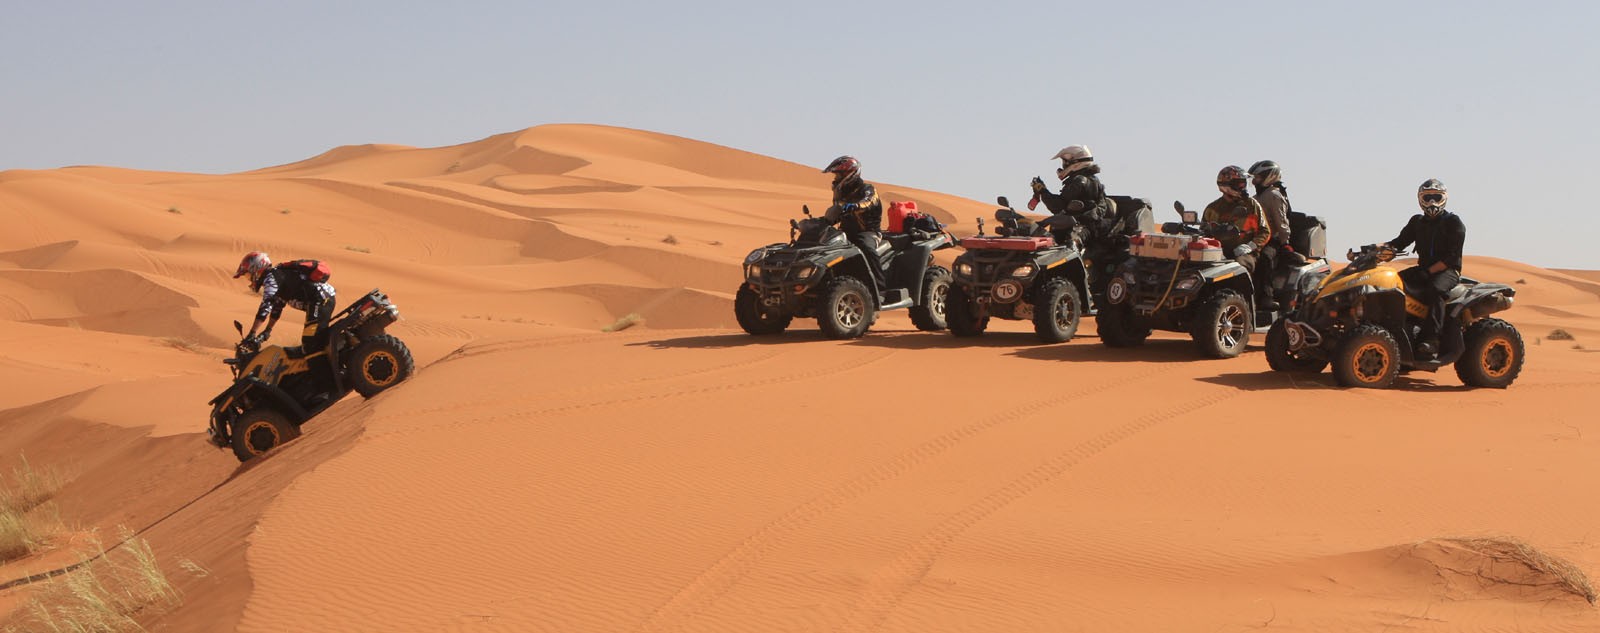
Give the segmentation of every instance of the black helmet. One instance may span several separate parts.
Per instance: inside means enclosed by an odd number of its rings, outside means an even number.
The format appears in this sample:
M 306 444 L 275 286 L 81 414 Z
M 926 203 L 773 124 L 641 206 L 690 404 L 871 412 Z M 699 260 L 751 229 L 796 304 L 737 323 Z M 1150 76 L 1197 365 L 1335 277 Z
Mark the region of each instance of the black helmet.
M 844 155 L 833 160 L 822 172 L 834 174 L 833 189 L 839 189 L 841 185 L 847 185 L 860 180 L 860 162 L 852 156 Z
M 1419 205 L 1428 216 L 1436 216 L 1443 212 L 1448 202 L 1448 194 L 1446 186 L 1439 179 L 1429 179 L 1420 185 L 1417 194 Z
M 1243 196 L 1246 191 L 1248 176 L 1244 169 L 1235 165 L 1229 165 L 1221 170 L 1217 177 L 1218 188 L 1226 195 L 1234 195 Z
M 1273 185 L 1281 181 L 1281 172 L 1278 164 L 1270 160 L 1263 160 L 1255 163 L 1248 170 L 1254 184 L 1259 190 Z

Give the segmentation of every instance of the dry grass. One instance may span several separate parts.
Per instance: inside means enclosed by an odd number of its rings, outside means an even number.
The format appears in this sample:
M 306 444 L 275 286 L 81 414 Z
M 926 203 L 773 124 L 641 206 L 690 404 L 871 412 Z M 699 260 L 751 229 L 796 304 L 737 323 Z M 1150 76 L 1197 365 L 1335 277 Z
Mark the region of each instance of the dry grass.
M 153 551 L 147 542 L 124 531 L 121 544 L 107 551 L 96 540 L 92 545 L 90 562 L 74 570 L 34 586 L 35 592 L 25 611 L 7 626 L 7 632 L 34 631 L 55 633 L 132 632 L 145 630 L 135 619 L 137 615 L 159 613 L 181 603 L 181 596 L 173 587 L 160 567 Z M 205 570 L 189 561 L 180 561 L 180 566 L 191 573 L 206 574 Z
M 351 245 L 347 245 L 342 248 L 350 251 L 369 254 L 371 253 L 371 249 L 366 247 L 356 246 Z
M 291 213 L 291 209 L 287 208 L 284 208 L 279 210 L 279 214 L 287 215 Z
M 622 317 L 612 324 L 602 328 L 602 332 L 615 332 L 623 330 L 636 325 L 642 324 L 644 320 L 638 313 L 630 313 Z
M 1555 329 L 1546 337 L 1552 340 L 1575 340 L 1575 337 L 1570 333 L 1562 329 Z
M 182 210 L 178 207 L 172 206 L 167 209 L 167 212 L 174 214 L 182 214 Z
M 671 245 L 675 245 L 679 243 L 679 240 L 673 235 L 670 234 L 661 240 L 664 243 Z
M 65 483 L 65 477 L 54 468 L 34 469 L 23 454 L 18 466 L 14 468 L 8 482 L 0 486 L 0 561 L 7 561 L 26 556 L 42 548 L 50 537 L 60 532 L 62 527 L 55 505 L 48 502 Z
M 1490 538 L 1453 538 L 1440 540 L 1460 547 L 1484 557 L 1490 563 L 1473 571 L 1484 581 L 1539 586 L 1549 585 L 1561 591 L 1582 597 L 1591 604 L 1596 604 L 1597 595 L 1592 583 L 1584 572 L 1571 562 L 1548 554 L 1519 539 L 1506 537 Z M 1526 578 L 1513 578 L 1488 568 L 1495 563 L 1503 563 L 1526 568 Z
M 186 338 L 171 336 L 160 338 L 160 342 L 177 349 L 194 353 L 199 353 L 203 352 L 205 348 L 197 342 Z

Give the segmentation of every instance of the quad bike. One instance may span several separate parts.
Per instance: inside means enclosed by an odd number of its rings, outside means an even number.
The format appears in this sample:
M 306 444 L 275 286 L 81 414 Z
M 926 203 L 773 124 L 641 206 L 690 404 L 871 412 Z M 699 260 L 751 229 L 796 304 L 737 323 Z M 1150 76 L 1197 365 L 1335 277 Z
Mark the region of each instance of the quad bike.
M 1164 223 L 1161 233 L 1136 235 L 1131 240 L 1131 256 L 1118 267 L 1106 286 L 1105 302 L 1095 317 L 1101 341 L 1109 347 L 1134 347 L 1142 344 L 1153 329 L 1189 333 L 1202 353 L 1211 358 L 1233 358 L 1244 351 L 1257 323 L 1272 323 L 1278 316 L 1275 312 L 1257 309 L 1253 272 L 1223 254 L 1222 241 L 1213 236 L 1226 234 L 1229 225 L 1201 225 L 1195 213 L 1175 204 L 1183 221 Z M 1276 282 L 1290 288 L 1314 287 L 1331 269 L 1322 257 L 1304 257 L 1278 275 Z
M 300 435 L 300 426 L 354 390 L 367 399 L 402 382 L 414 372 L 414 359 L 404 343 L 384 330 L 399 319 L 399 311 L 384 294 L 376 289 L 329 319 L 329 346 L 325 357 L 307 358 L 311 352 L 300 347 L 262 346 L 261 339 L 246 338 L 236 345 L 235 357 L 224 359 L 235 377 L 232 385 L 208 403 L 213 406 L 207 435 L 218 448 L 230 446 L 239 461 L 248 461 Z M 332 362 L 335 385 L 316 385 L 308 362 Z M 234 327 L 243 335 L 243 325 L 235 320 Z
M 1037 335 L 1044 343 L 1066 342 L 1074 336 L 1081 318 L 1090 303 L 1085 266 L 1081 251 L 1069 237 L 1059 245 L 1051 235 L 1053 217 L 1036 224 L 1029 222 L 1009 206 L 1007 198 L 1001 195 L 995 218 L 1002 224 L 996 229 L 997 237 L 985 236 L 983 218 L 977 218 L 978 234 L 961 240 L 965 253 L 956 259 L 953 266 L 955 273 L 946 305 L 946 318 L 951 333 L 958 337 L 978 336 L 984 332 L 991 317 L 1032 321 Z
M 950 271 L 933 263 L 932 252 L 954 246 L 955 240 L 940 227 L 938 231 L 917 230 L 884 234 L 876 253 L 882 266 L 881 275 L 871 275 L 863 252 L 826 219 L 812 217 L 809 208 L 802 207 L 807 219 L 790 222 L 790 242 L 772 244 L 753 250 L 744 261 L 745 280 L 735 294 L 735 317 L 742 328 L 751 335 L 769 335 L 784 332 L 795 317 L 816 318 L 821 331 L 830 339 L 860 338 L 875 321 L 879 311 L 907 308 L 916 327 L 927 332 L 946 328 L 946 301 L 950 286 Z
M 1350 264 L 1307 293 L 1299 308 L 1273 324 L 1267 335 L 1266 352 L 1270 366 L 1277 371 L 1319 372 L 1331 362 L 1337 383 L 1347 387 L 1385 388 L 1404 370 L 1434 371 L 1453 362 L 1458 377 L 1468 386 L 1505 388 L 1519 376 L 1525 357 L 1523 340 L 1514 325 L 1488 315 L 1511 308 L 1516 290 L 1504 284 L 1483 283 L 1463 277 L 1445 299 L 1446 316 L 1435 356 L 1418 350 L 1421 325 L 1431 308 L 1404 284 L 1398 270 L 1388 263 L 1401 254 L 1384 244 L 1364 246 L 1349 253 Z

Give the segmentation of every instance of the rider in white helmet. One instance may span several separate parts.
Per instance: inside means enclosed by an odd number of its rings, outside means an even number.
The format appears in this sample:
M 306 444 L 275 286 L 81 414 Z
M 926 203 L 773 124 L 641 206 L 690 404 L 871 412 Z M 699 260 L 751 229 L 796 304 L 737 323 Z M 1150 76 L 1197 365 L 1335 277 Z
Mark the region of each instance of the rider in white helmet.
M 1445 299 L 1450 291 L 1460 282 L 1466 229 L 1460 217 L 1446 209 L 1449 194 L 1443 182 L 1429 178 L 1418 188 L 1417 199 L 1422 213 L 1413 215 L 1397 237 L 1386 243 L 1399 251 L 1414 244 L 1417 265 L 1402 271 L 1400 275 L 1406 288 L 1421 289 L 1422 300 L 1429 304 L 1430 312 L 1417 351 L 1424 356 L 1436 355 L 1439 348 L 1438 338 L 1443 327 Z
M 1061 161 L 1056 174 L 1062 183 L 1060 193 L 1052 193 L 1041 178 L 1036 177 L 1029 183 L 1034 193 L 1034 200 L 1042 201 L 1054 216 L 1040 223 L 1050 228 L 1059 242 L 1074 237 L 1082 240 L 1087 258 L 1097 264 L 1089 272 L 1091 288 L 1098 288 L 1104 280 L 1099 264 L 1111 264 L 1113 247 L 1111 243 L 1109 225 L 1113 220 L 1111 206 L 1099 177 L 1100 170 L 1089 147 L 1082 145 L 1070 145 L 1057 152 L 1051 159 Z M 1034 204 L 1031 200 L 1028 208 L 1033 209 Z

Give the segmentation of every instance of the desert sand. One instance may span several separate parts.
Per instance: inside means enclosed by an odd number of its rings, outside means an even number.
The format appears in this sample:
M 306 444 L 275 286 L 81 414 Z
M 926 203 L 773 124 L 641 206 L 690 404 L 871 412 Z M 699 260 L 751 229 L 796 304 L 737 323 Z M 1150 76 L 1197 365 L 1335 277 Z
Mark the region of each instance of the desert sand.
M 1088 322 L 1071 343 L 1041 346 L 1023 324 L 999 321 L 979 340 L 915 331 L 903 312 L 886 314 L 865 339 L 829 342 L 804 320 L 780 338 L 750 338 L 734 325 L 731 301 L 748 250 L 783 239 L 801 204 L 825 207 L 827 178 L 813 167 L 662 134 L 596 126 L 542 126 L 452 147 L 347 146 L 289 165 L 220 176 L 100 167 L 0 173 L 0 473 L 26 460 L 63 469 L 71 477 L 54 498 L 66 527 L 43 551 L 0 565 L 0 583 L 58 569 L 81 558 L 73 544 L 126 527 L 149 541 L 183 604 L 137 615 L 150 631 L 1378 631 L 1600 631 L 1598 608 L 1481 540 L 1514 539 L 1600 575 L 1600 424 L 1593 412 L 1600 372 L 1600 275 L 1469 256 L 1466 275 L 1515 285 L 1518 305 L 1504 315 L 1528 341 L 1526 370 L 1509 390 L 1466 390 L 1451 372 L 1406 374 L 1391 391 L 1339 390 L 1330 377 L 1271 374 L 1256 339 L 1241 359 L 1201 361 L 1184 338 L 1161 333 L 1140 350 L 1105 349 Z M 353 395 L 305 426 L 306 436 L 246 466 L 205 442 L 206 402 L 231 381 L 221 361 L 256 301 L 230 273 L 245 250 L 330 261 L 342 300 L 382 287 L 405 315 L 392 330 L 416 352 L 419 370 L 407 384 L 367 401 Z M 882 183 L 885 198 L 916 201 L 965 236 L 989 204 Z M 20 610 L 40 584 L 0 589 L 0 609 Z M 298 313 L 289 313 L 274 342 L 294 345 Z M 611 334 L 601 329 L 632 313 L 643 323 Z

